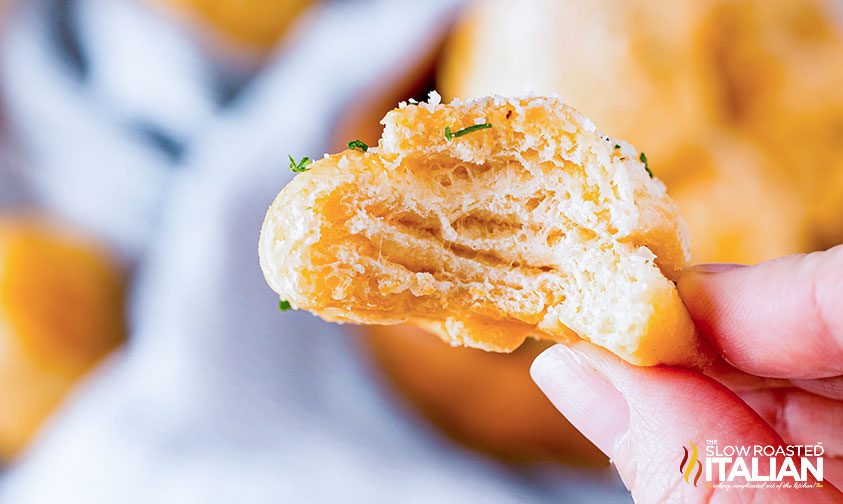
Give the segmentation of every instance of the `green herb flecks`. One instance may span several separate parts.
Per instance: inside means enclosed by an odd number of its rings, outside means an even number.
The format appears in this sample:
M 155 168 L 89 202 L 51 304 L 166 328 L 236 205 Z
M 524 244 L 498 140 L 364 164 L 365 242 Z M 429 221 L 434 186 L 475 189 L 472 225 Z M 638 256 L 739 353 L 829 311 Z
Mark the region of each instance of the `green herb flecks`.
M 646 154 L 642 151 L 639 157 L 640 161 L 644 163 L 644 167 L 646 171 L 652 180 L 654 176 L 648 165 Z
M 289 166 L 291 171 L 295 173 L 299 173 L 307 171 L 308 167 L 312 162 L 309 157 L 304 157 L 298 162 L 289 154 L 290 165 Z
M 358 139 L 351 141 L 347 143 L 347 145 L 349 149 L 355 149 L 359 150 L 363 152 L 367 152 L 368 148 L 369 148 L 367 144 Z
M 292 309 L 291 304 L 286 300 L 280 300 L 278 304 L 278 309 L 281 313 L 282 312 L 288 311 Z
M 475 131 L 492 128 L 492 124 L 488 123 L 483 123 L 481 124 L 476 124 L 459 130 L 455 132 L 451 131 L 450 127 L 446 126 L 445 129 L 445 137 L 449 142 L 455 138 L 460 137 Z

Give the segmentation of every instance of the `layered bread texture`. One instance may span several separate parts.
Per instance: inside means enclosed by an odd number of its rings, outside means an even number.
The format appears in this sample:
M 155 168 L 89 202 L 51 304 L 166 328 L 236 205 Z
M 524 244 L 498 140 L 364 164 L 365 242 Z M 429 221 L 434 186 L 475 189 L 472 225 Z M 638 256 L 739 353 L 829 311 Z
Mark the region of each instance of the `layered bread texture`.
M 452 344 L 506 352 L 518 347 L 528 336 L 565 342 L 581 338 L 608 349 L 633 364 L 699 364 L 700 353 L 693 326 L 672 282 L 689 256 L 684 226 L 662 183 L 650 174 L 642 155 L 631 144 L 602 135 L 593 123 L 555 97 L 491 98 L 441 104 L 435 92 L 428 103 L 402 104 L 383 118 L 384 132 L 376 148 L 347 150 L 319 160 L 285 186 L 268 210 L 259 241 L 260 262 L 269 286 L 294 308 L 308 310 L 330 321 L 370 324 L 392 324 L 409 321 L 434 332 Z

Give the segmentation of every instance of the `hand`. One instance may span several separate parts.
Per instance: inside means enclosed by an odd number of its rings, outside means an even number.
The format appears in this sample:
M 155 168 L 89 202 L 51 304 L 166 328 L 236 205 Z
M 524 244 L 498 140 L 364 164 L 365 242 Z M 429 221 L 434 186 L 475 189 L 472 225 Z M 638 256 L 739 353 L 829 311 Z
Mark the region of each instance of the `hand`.
M 843 245 L 829 251 L 788 257 L 755 266 L 709 265 L 692 267 L 683 272 L 677 287 L 699 331 L 717 348 L 725 361 L 704 374 L 689 370 L 667 367 L 639 368 L 626 363 L 602 349 L 583 342 L 570 346 L 556 345 L 537 357 L 530 371 L 536 383 L 566 417 L 610 457 L 636 502 L 782 501 L 842 502 L 843 496 L 832 484 L 843 485 Z M 741 445 L 822 444 L 825 452 L 823 487 L 795 490 L 714 488 L 702 477 L 694 487 L 695 470 L 687 484 L 680 467 L 685 451 L 694 441 L 702 461 L 708 440 L 716 440 L 718 446 Z M 769 459 L 761 457 L 759 466 L 769 468 Z

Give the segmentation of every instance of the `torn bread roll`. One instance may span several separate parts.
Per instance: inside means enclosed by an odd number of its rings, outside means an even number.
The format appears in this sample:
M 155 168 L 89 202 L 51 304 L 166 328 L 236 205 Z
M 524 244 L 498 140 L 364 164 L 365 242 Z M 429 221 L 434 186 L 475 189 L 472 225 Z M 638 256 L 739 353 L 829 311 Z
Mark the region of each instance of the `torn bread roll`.
M 702 359 L 693 325 L 672 283 L 688 256 L 684 225 L 662 183 L 651 175 L 642 155 L 627 143 L 601 135 L 592 122 L 556 98 L 538 97 L 515 98 L 491 97 L 464 103 L 441 104 L 434 92 L 429 103 L 402 105 L 385 115 L 384 132 L 376 149 L 350 149 L 317 161 L 284 188 L 269 209 L 262 228 L 259 249 L 261 265 L 269 285 L 294 308 L 308 310 L 330 321 L 388 325 L 408 320 L 433 332 L 452 344 L 506 352 L 518 347 L 528 336 L 565 342 L 581 338 L 608 349 L 633 364 L 700 364 Z

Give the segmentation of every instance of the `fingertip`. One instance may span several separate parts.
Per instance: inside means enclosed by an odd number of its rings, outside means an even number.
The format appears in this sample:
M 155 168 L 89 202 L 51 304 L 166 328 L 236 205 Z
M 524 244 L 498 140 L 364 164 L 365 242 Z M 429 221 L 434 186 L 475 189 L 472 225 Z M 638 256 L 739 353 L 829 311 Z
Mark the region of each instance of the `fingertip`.
M 545 377 L 551 374 L 551 369 L 553 365 L 554 357 L 554 353 L 558 351 L 557 347 L 563 346 L 560 344 L 555 344 L 541 352 L 533 361 L 530 368 L 530 375 L 534 382 L 545 379 Z
M 530 370 L 533 380 L 556 408 L 579 430 L 607 455 L 612 457 L 618 440 L 628 429 L 629 421 L 629 408 L 623 396 L 592 364 L 588 356 L 580 352 L 580 343 L 574 347 L 558 344 L 546 350 L 535 359 Z
M 696 264 L 682 270 L 677 283 L 677 288 L 681 298 L 692 316 L 696 320 L 706 317 L 711 308 L 712 296 L 718 296 L 719 286 L 732 277 L 731 273 L 745 269 L 746 265 L 727 263 Z
M 675 467 L 682 447 L 689 440 L 715 439 L 734 444 L 744 443 L 773 444 L 782 441 L 765 422 L 733 393 L 715 380 L 690 370 L 665 366 L 636 367 L 601 348 L 584 342 L 578 342 L 568 346 L 557 345 L 547 350 L 536 359 L 531 370 L 534 380 L 562 414 L 599 448 L 611 458 L 626 485 L 636 499 L 644 502 L 665 501 L 667 497 L 681 497 L 685 491 L 694 492 L 694 487 L 672 487 L 659 467 Z
M 698 330 L 721 354 L 729 363 L 742 370 L 755 375 L 779 378 L 821 378 L 843 374 L 843 339 L 843 318 L 836 308 L 843 291 L 843 285 L 837 274 L 843 266 L 843 247 L 823 252 L 788 256 L 749 267 L 730 265 L 700 265 L 684 269 L 677 283 L 679 294 Z

